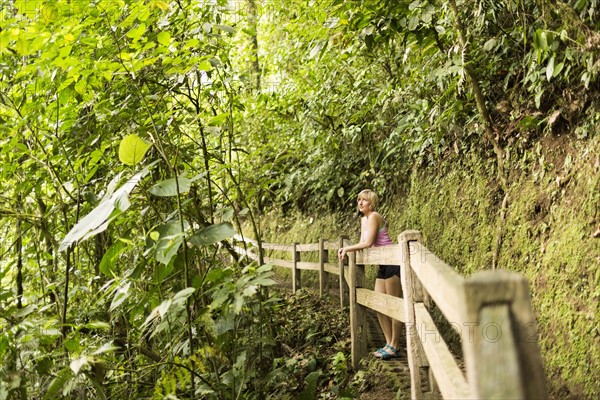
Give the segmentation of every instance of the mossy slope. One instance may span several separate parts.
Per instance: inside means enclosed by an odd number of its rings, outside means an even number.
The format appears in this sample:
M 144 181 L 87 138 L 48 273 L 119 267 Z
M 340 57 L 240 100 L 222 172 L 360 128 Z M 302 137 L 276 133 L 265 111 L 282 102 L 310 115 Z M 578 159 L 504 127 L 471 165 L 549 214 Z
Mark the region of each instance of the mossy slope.
M 600 398 L 600 252 L 600 238 L 592 237 L 600 222 L 600 140 L 596 138 L 590 141 L 561 140 L 540 148 L 519 163 L 519 169 L 511 172 L 504 224 L 500 217 L 502 199 L 492 166 L 484 167 L 485 162 L 476 158 L 446 163 L 441 169 L 415 169 L 407 198 L 399 199 L 389 212 L 401 227 L 421 230 L 430 249 L 463 274 L 469 274 L 481 269 L 491 268 L 493 256 L 498 247 L 497 236 L 500 229 L 502 241 L 498 254 L 498 267 L 523 273 L 529 279 L 534 313 L 539 325 L 538 335 L 546 370 L 550 392 L 553 398 Z

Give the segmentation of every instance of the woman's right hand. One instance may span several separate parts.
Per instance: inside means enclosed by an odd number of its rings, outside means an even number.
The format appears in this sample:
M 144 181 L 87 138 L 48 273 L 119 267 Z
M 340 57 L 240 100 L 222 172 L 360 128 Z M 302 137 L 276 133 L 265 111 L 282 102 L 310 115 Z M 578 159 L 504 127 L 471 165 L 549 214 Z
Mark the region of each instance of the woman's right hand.
M 341 260 L 343 260 L 345 256 L 347 251 L 345 247 L 343 247 L 338 250 L 338 258 Z

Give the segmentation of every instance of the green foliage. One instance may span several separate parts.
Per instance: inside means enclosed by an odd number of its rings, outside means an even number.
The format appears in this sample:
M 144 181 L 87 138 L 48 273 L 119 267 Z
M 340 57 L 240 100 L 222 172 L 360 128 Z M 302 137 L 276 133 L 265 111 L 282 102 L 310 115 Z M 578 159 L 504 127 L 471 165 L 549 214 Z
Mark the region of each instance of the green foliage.
M 396 195 L 412 194 L 394 229 L 419 228 L 446 244 L 443 256 L 458 262 L 461 244 L 453 240 L 456 232 L 479 232 L 465 243 L 474 256 L 460 265 L 466 273 L 488 264 L 499 245 L 480 240 L 496 235 L 494 209 L 503 197 L 492 179 L 503 166 L 517 174 L 534 170 L 538 181 L 547 184 L 552 167 L 543 159 L 539 138 L 574 132 L 581 141 L 597 137 L 599 53 L 598 1 L 459 1 L 459 14 L 454 16 L 447 0 L 268 2 L 237 10 L 224 0 L 209 2 L 119 1 L 71 2 L 60 0 L 46 3 L 6 2 L 1 6 L 0 55 L 0 238 L 0 311 L 0 353 L 6 361 L 0 370 L 0 397 L 30 398 L 149 397 L 259 397 L 271 386 L 275 393 L 315 393 L 313 384 L 344 385 L 343 360 L 299 356 L 287 365 L 276 343 L 283 333 L 269 323 L 280 303 L 264 296 L 262 287 L 271 285 L 271 270 L 238 260 L 228 239 L 247 225 L 256 238 L 262 235 L 257 213 L 281 208 L 285 219 L 292 209 L 310 213 L 328 233 L 337 221 L 322 216 L 324 211 L 352 209 L 357 191 L 369 186 L 391 201 Z M 546 350 L 555 345 L 561 354 L 549 359 L 553 376 L 583 385 L 588 394 L 593 381 L 582 367 L 562 368 L 569 347 L 561 337 L 543 344 Z M 502 156 L 499 161 L 482 135 L 481 117 L 468 76 L 469 68 L 480 85 Z M 290 338 L 316 347 L 341 340 L 324 331 L 325 321 L 316 321 L 318 326 Z M 527 242 L 521 253 L 527 255 L 536 248 L 523 229 L 507 229 L 507 241 Z M 558 270 L 561 251 L 548 251 L 539 261 Z M 299 376 L 297 388 L 283 388 L 278 380 L 291 370 Z M 574 244 L 584 220 L 560 239 Z M 584 305 L 565 302 L 564 313 L 570 318 Z M 305 222 L 294 227 L 300 237 L 312 236 Z M 475 207 L 459 201 L 461 193 L 479 199 Z M 572 317 L 574 330 L 585 331 L 584 318 Z M 277 370 L 263 381 L 265 359 Z M 457 23 L 462 23 L 469 48 L 463 48 Z M 535 231 L 547 235 L 551 225 L 545 222 Z M 449 165 L 466 166 L 468 173 L 452 170 Z M 577 354 L 582 356 L 583 340 L 576 340 Z M 555 326 L 556 320 L 548 317 L 544 326 Z M 430 226 L 444 216 L 444 225 Z
M 208 226 L 190 237 L 190 244 L 198 246 L 209 245 L 217 243 L 227 239 L 231 237 L 236 233 L 231 223 L 227 222 L 216 224 Z
M 317 383 L 319 378 L 322 374 L 322 371 L 318 370 L 319 371 L 314 371 L 309 373 L 305 379 L 306 389 L 301 392 L 298 396 L 298 400 L 308 400 L 315 399 L 316 397 Z
M 2 370 L 3 393 L 26 398 L 67 398 L 144 396 L 153 392 L 159 376 L 179 378 L 173 394 L 191 394 L 203 378 L 208 382 L 233 374 L 243 376 L 254 359 L 221 349 L 239 335 L 227 329 L 215 335 L 215 329 L 256 316 L 251 306 L 262 286 L 271 284 L 267 271 L 228 273 L 229 278 L 242 273 L 234 287 L 207 278 L 230 268 L 223 263 L 227 240 L 234 234 L 241 191 L 232 163 L 238 137 L 229 128 L 236 84 L 229 57 L 234 29 L 227 25 L 232 17 L 221 1 L 210 4 L 129 1 L 68 4 L 64 2 L 26 6 L 23 2 L 2 10 L 0 102 L 2 157 L 3 194 L 15 204 L 15 212 L 6 214 L 22 228 L 16 233 L 3 219 L 1 229 L 20 239 L 18 248 L 3 240 L 1 252 L 10 255 L 3 263 L 3 284 L 18 281 L 25 292 L 16 297 L 9 291 L 2 298 L 2 309 L 12 310 L 0 324 L 3 329 L 25 310 L 39 310 L 36 319 L 30 312 L 17 318 L 44 328 L 25 335 L 19 329 L 2 337 L 2 351 L 15 362 L 6 363 Z M 214 290 L 231 297 L 232 308 L 208 308 Z M 219 357 L 208 357 L 215 369 L 198 373 L 192 368 L 206 350 Z M 225 380 L 223 384 L 210 389 L 217 393 L 242 391 L 243 386 Z M 96 352 L 103 344 L 114 343 L 110 351 Z M 136 364 L 152 360 L 149 367 L 136 370 Z M 44 345 L 28 346 L 31 339 Z M 252 215 L 252 208 L 240 215 Z
M 473 94 L 467 85 L 466 66 L 470 64 L 483 89 L 496 132 L 503 132 L 500 145 L 524 148 L 530 145 L 529 138 L 543 129 L 552 129 L 558 119 L 572 120 L 582 109 L 560 103 L 567 93 L 574 93 L 598 81 L 596 68 L 597 46 L 587 47 L 579 35 L 590 28 L 568 6 L 533 2 L 480 2 L 460 8 L 461 14 L 453 17 L 446 1 L 382 2 L 354 2 L 322 1 L 322 10 L 307 9 L 301 4 L 293 3 L 284 9 L 273 6 L 267 10 L 270 16 L 290 21 L 285 25 L 260 25 L 266 41 L 279 44 L 267 47 L 265 59 L 277 61 L 267 66 L 267 75 L 281 82 L 269 96 L 262 94 L 243 122 L 255 116 L 258 124 L 253 130 L 259 135 L 266 123 L 269 131 L 276 132 L 286 146 L 257 156 L 265 158 L 261 182 L 268 184 L 268 190 L 260 197 L 307 211 L 311 199 L 319 199 L 319 205 L 331 209 L 348 208 L 352 194 L 365 187 L 372 187 L 384 195 L 398 191 L 407 180 L 407 170 L 414 161 L 431 164 L 453 152 L 459 153 L 483 147 Z M 460 49 L 455 20 L 467 25 L 469 49 Z M 530 19 L 528 15 L 544 15 L 541 21 Z M 516 124 L 520 127 L 520 134 L 510 133 Z M 284 179 L 272 180 L 278 170 Z M 529 117 L 535 124 L 523 124 Z

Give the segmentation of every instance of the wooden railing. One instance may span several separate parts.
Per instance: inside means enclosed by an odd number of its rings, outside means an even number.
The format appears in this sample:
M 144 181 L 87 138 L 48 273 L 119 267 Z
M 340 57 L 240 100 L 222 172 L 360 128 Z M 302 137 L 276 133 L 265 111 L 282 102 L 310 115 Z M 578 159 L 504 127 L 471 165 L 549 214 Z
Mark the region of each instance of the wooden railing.
M 319 271 L 319 291 L 322 296 L 328 288 L 330 274 L 339 276 L 340 306 L 349 305 L 352 360 L 353 368 L 358 369 L 360 360 L 368 354 L 366 312 L 368 308 L 403 322 L 406 327 L 406 345 L 411 381 L 411 398 L 419 399 L 546 399 L 546 386 L 543 365 L 537 339 L 537 330 L 530 303 L 528 283 L 521 274 L 504 270 L 483 270 L 465 279 L 425 247 L 419 231 L 406 231 L 399 235 L 397 245 L 371 248 L 348 254 L 348 262 L 329 263 L 328 250 L 336 250 L 349 242 L 343 237 L 334 242 L 322 240 L 318 243 L 285 245 L 262 243 L 263 262 L 291 269 L 292 288 L 295 292 L 301 285 L 301 270 Z M 365 279 L 365 265 L 400 264 L 403 296 L 397 297 L 375 292 L 364 287 Z M 463 369 L 450 351 L 431 315 L 432 301 L 461 339 Z M 256 260 L 260 259 L 257 249 L 237 247 L 238 252 Z M 291 261 L 266 256 L 265 251 L 283 251 L 289 253 Z M 305 252 L 317 252 L 318 262 L 303 262 L 300 255 Z M 255 241 L 245 240 L 246 244 L 256 245 Z

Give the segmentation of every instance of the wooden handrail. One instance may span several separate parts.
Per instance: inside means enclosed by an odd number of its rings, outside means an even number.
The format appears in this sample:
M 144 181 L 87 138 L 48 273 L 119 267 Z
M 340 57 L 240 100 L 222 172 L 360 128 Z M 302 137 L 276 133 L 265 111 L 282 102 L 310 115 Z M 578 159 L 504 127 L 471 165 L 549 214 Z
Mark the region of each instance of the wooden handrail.
M 401 265 L 401 249 L 400 245 L 388 245 L 390 246 L 368 248 L 356 253 L 356 262 L 360 265 Z
M 421 244 L 415 241 L 410 243 L 410 267 L 426 291 L 442 312 L 447 319 L 452 323 L 456 323 L 460 321 L 464 313 L 464 278 L 457 273 Z
M 358 369 L 360 361 L 367 353 L 366 309 L 370 309 L 404 323 L 406 327 L 407 351 L 411 380 L 411 399 L 445 398 L 476 399 L 541 399 L 546 397 L 546 386 L 542 360 L 537 340 L 527 281 L 521 274 L 503 270 L 481 271 L 468 278 L 463 277 L 424 246 L 419 231 L 404 231 L 398 238 L 398 244 L 382 247 L 371 248 L 348 254 L 348 266 L 343 261 L 329 262 L 329 254 L 348 244 L 346 236 L 332 242 L 322 239 L 317 243 L 301 244 L 284 244 L 262 243 L 262 249 L 256 249 L 257 241 L 235 237 L 255 247 L 250 249 L 234 247 L 239 254 L 258 261 L 258 251 L 275 251 L 290 255 L 288 260 L 264 255 L 265 263 L 291 269 L 293 291 L 300 289 L 301 270 L 319 271 L 319 292 L 322 297 L 329 287 L 329 275 L 338 276 L 340 305 L 343 309 L 349 300 L 352 358 L 353 368 Z M 402 298 L 375 292 L 364 287 L 365 265 L 401 265 Z M 445 343 L 429 312 L 432 301 L 461 337 L 465 373 Z M 317 252 L 317 262 L 301 261 L 302 253 Z

